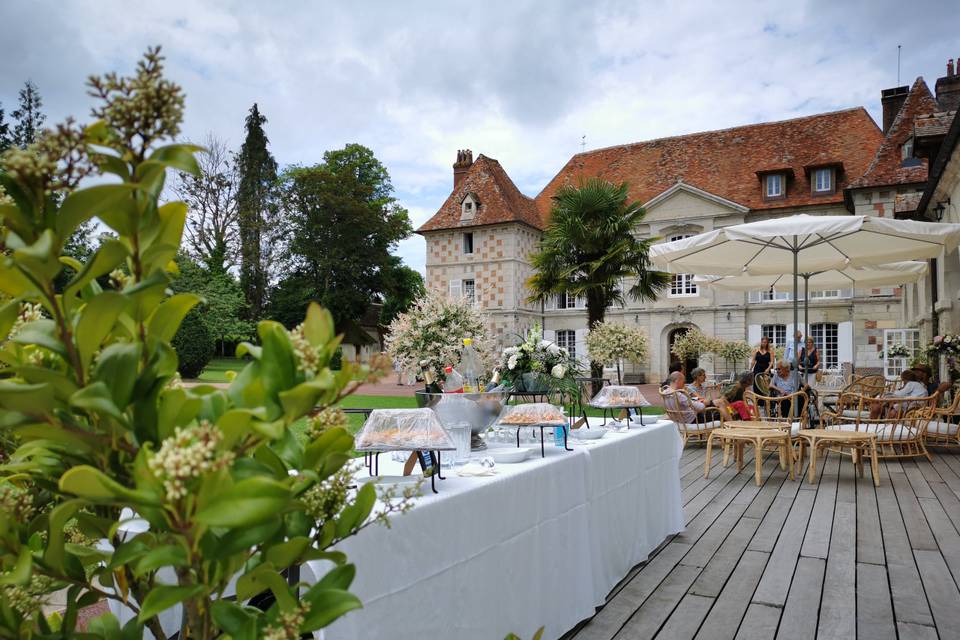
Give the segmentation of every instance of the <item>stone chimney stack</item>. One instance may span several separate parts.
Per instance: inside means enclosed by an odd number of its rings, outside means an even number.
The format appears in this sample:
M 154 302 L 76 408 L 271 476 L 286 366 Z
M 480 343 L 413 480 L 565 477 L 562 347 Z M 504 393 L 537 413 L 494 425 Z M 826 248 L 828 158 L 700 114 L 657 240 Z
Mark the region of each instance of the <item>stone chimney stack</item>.
M 881 94 L 882 114 L 882 130 L 885 135 L 893 123 L 903 104 L 909 94 L 909 86 L 903 86 L 882 90 Z
M 473 163 L 473 157 L 472 150 L 467 149 L 465 150 L 458 150 L 456 161 L 453 165 L 454 190 L 457 190 L 461 184 L 467 172 Z
M 954 67 L 954 59 L 949 59 L 947 65 L 946 76 L 937 79 L 935 86 L 936 99 L 941 110 L 946 111 L 952 111 L 960 108 L 960 73 L 960 69 Z M 957 67 L 960 67 L 960 58 L 957 61 Z

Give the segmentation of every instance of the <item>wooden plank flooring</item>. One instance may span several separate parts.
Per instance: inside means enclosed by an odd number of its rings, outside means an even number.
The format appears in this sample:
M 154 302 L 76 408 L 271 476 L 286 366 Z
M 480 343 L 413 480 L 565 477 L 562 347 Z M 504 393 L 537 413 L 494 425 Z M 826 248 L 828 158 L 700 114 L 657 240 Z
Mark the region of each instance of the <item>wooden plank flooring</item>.
M 764 484 L 758 488 L 754 482 L 752 453 L 739 474 L 733 464 L 724 469 L 719 455 L 714 455 L 710 478 L 703 479 L 704 449 L 688 446 L 680 464 L 686 531 L 664 542 L 645 564 L 635 567 L 615 589 L 595 616 L 564 636 L 564 640 L 752 640 L 821 639 L 960 639 L 960 454 L 935 450 L 932 464 L 924 459 L 880 462 L 881 487 L 874 487 L 868 464 L 863 478 L 856 478 L 850 460 L 830 453 L 819 467 L 819 483 L 810 486 L 804 473 L 791 482 L 770 452 L 764 454 Z

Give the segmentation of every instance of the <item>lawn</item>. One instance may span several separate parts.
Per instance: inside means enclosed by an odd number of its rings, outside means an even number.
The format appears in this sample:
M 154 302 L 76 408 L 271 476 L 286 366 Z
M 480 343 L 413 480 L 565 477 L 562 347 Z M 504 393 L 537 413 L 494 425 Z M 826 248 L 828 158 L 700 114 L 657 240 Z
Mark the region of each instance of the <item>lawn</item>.
M 198 379 L 205 382 L 229 382 L 227 375 L 229 371 L 239 372 L 246 363 L 246 360 L 234 358 L 217 358 L 210 361 L 206 367 L 200 375 Z

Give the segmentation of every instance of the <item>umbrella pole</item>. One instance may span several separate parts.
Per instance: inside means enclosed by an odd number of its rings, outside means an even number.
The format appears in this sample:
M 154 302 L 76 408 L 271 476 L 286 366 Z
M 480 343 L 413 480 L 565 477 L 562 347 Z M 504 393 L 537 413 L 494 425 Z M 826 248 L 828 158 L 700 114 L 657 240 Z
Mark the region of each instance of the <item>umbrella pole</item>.
M 799 313 L 798 315 L 798 254 L 797 237 L 794 235 L 793 258 L 793 322 L 794 334 L 788 337 L 793 347 L 793 367 L 798 381 L 800 380 L 799 361 L 799 349 L 796 343 L 796 333 L 798 330 Z
M 809 302 L 809 274 L 804 274 L 804 324 L 804 329 L 805 337 L 810 337 L 809 318 L 808 308 Z

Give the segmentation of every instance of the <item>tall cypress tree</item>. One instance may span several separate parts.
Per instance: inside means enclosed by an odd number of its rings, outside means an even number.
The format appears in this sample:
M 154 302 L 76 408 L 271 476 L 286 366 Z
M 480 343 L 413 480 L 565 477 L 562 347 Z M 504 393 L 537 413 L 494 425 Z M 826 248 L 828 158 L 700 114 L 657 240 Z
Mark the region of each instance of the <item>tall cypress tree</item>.
M 0 102 L 0 153 L 7 150 L 12 144 L 10 128 L 5 118 L 5 112 Z
M 43 102 L 36 85 L 28 79 L 19 93 L 19 106 L 12 114 L 16 122 L 13 133 L 13 143 L 19 147 L 24 148 L 35 141 L 41 130 L 46 117 L 41 111 Z
M 239 183 L 237 192 L 238 220 L 240 243 L 240 282 L 248 308 L 249 318 L 255 320 L 261 318 L 265 302 L 267 277 L 263 250 L 267 228 L 271 218 L 270 212 L 272 197 L 277 177 L 277 163 L 268 150 L 269 141 L 262 127 L 267 121 L 254 103 L 245 121 L 246 136 L 237 159 L 237 168 L 239 172 Z

